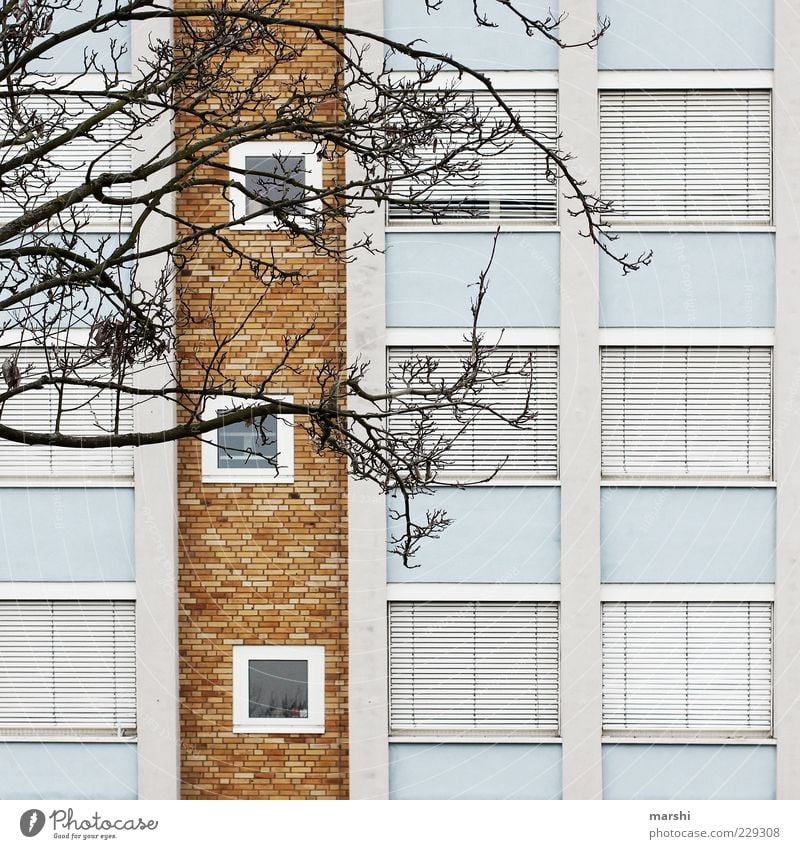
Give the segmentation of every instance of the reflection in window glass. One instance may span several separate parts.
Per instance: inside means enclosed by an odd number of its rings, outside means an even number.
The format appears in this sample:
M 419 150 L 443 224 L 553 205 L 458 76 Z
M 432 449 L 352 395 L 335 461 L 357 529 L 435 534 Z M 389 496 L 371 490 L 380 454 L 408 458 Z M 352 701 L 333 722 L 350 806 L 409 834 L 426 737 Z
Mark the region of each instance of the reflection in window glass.
M 277 420 L 275 415 L 255 418 L 253 422 L 243 421 L 224 426 L 216 432 L 217 452 L 217 464 L 219 469 L 262 468 L 275 467 L 277 458 Z M 217 414 L 221 416 L 229 411 L 225 409 L 218 409 Z
M 249 694 L 249 718 L 307 718 L 309 706 L 308 699 L 308 662 L 304 660 L 250 660 L 248 664 Z
M 305 156 L 245 156 L 245 187 L 250 192 L 264 198 L 267 203 L 261 203 L 249 197 L 246 200 L 246 214 L 250 215 L 269 208 L 269 202 L 276 203 L 289 200 L 303 201 L 305 192 L 303 187 L 306 183 Z M 302 185 L 295 185 L 284 180 L 293 181 Z

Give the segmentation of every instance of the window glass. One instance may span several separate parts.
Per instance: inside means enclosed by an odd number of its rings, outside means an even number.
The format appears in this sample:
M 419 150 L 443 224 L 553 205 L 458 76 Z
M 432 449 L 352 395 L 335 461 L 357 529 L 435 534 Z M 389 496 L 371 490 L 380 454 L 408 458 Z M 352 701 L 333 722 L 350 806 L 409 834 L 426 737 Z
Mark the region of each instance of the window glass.
M 272 203 L 296 200 L 301 202 L 304 198 L 305 192 L 303 187 L 307 184 L 305 164 L 305 155 L 283 155 L 279 156 L 245 156 L 245 185 L 248 191 L 259 196 Z M 269 204 L 261 203 L 247 196 L 246 203 L 246 213 L 250 215 L 269 208 Z M 285 180 L 297 182 L 302 185 L 293 185 Z
M 308 680 L 309 682 L 308 662 L 304 660 L 249 660 L 248 667 L 249 718 L 307 718 L 309 714 Z
M 219 469 L 262 468 L 274 467 L 278 455 L 277 439 L 277 421 L 274 415 L 255 418 L 253 422 L 243 421 L 224 426 L 217 431 L 217 463 Z M 216 410 L 218 415 L 223 415 L 228 411 L 224 408 Z

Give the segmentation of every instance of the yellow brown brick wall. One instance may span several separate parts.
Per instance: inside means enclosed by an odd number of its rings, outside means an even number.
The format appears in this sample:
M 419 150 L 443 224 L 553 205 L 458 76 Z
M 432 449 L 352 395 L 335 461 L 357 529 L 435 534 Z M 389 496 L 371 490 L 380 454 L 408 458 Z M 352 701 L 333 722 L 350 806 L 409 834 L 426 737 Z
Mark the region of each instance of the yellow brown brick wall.
M 183 798 L 347 798 L 347 642 L 346 471 L 340 459 L 316 454 L 297 418 L 294 426 L 294 484 L 201 483 L 200 442 L 181 443 L 178 457 L 181 732 L 181 782 Z M 300 374 L 287 373 L 273 388 L 299 399 L 314 398 L 314 366 L 344 351 L 344 269 L 336 260 L 318 256 L 279 233 L 251 230 L 233 236 L 241 245 L 268 255 L 271 249 L 286 267 L 303 269 L 302 283 L 276 285 L 230 348 L 225 371 L 256 379 L 276 364 L 285 334 L 301 333 L 314 321 L 314 331 L 303 341 L 293 360 L 304 368 Z M 232 719 L 233 646 L 242 644 L 290 646 L 317 645 L 326 647 L 325 732 L 317 735 L 234 733 Z M 180 278 L 192 314 L 200 317 L 212 297 L 218 331 L 233 329 L 258 296 L 258 284 L 217 246 L 207 245 L 193 257 Z M 208 356 L 213 346 L 210 321 L 199 321 L 181 329 L 178 353 L 184 380 L 201 375 L 193 355 Z M 210 191 L 184 193 L 178 213 L 205 221 L 225 219 L 225 203 Z M 295 2 L 291 10 L 299 16 L 331 21 L 338 8 L 331 2 Z M 306 73 L 325 79 L 332 73 L 330 53 L 307 51 L 302 64 Z M 242 73 L 257 69 L 262 57 L 242 57 Z M 333 179 L 330 162 L 324 162 L 323 180 Z

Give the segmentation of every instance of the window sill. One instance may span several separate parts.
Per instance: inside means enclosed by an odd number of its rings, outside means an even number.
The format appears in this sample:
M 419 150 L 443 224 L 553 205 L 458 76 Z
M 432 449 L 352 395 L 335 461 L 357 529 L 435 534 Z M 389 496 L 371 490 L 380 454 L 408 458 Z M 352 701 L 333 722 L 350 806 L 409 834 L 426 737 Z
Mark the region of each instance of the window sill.
M 731 736 L 704 734 L 693 736 L 685 732 L 677 732 L 673 735 L 661 735 L 647 734 L 639 736 L 627 734 L 619 736 L 605 732 L 601 739 L 602 744 L 651 745 L 762 745 L 777 746 L 777 740 L 773 737 L 762 737 L 749 735 Z
M 389 744 L 417 744 L 424 743 L 447 744 L 455 743 L 464 744 L 562 744 L 562 738 L 556 734 L 550 736 L 543 734 L 523 734 L 505 735 L 501 734 L 491 735 L 487 734 L 475 735 L 429 733 L 416 735 L 403 734 L 389 735 Z
M 697 221 L 689 221 L 678 219 L 625 219 L 621 217 L 607 220 L 603 222 L 604 226 L 611 227 L 613 233 L 637 233 L 641 232 L 664 233 L 735 233 L 760 232 L 773 233 L 777 231 L 775 225 L 767 221 L 755 221 L 739 220 L 723 221 L 719 220 Z
M 626 478 L 605 477 L 601 479 L 601 487 L 605 488 L 624 487 L 644 488 L 649 487 L 684 488 L 776 488 L 776 481 L 762 478 L 693 478 L 689 477 L 681 478 L 668 477 L 660 478 Z
M 312 724 L 314 725 L 288 725 L 282 726 L 268 725 L 264 726 L 260 725 L 233 725 L 233 732 L 239 734 L 283 735 L 284 734 L 304 734 L 308 735 L 325 733 L 325 727 L 320 725 Z
M 475 219 L 446 219 L 435 223 L 428 219 L 421 219 L 417 221 L 386 221 L 385 228 L 386 233 L 399 232 L 434 232 L 438 233 L 477 232 L 494 233 L 499 227 L 503 233 L 514 232 L 560 232 L 560 225 L 552 219 L 538 221 L 534 219 L 503 219 L 497 218 Z
M 245 475 L 237 475 L 236 477 L 228 475 L 212 475 L 206 474 L 202 475 L 201 480 L 203 484 L 236 484 L 259 485 L 282 484 L 293 484 L 295 479 L 293 475 L 281 475 L 269 476 L 269 470 L 265 470 L 261 473 L 252 473 Z

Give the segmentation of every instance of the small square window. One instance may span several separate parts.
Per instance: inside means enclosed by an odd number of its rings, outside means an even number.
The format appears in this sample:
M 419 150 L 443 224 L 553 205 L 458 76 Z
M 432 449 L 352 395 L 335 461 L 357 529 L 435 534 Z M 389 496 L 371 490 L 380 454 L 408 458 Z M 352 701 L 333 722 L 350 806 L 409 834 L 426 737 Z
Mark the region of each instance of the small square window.
M 315 646 L 280 647 L 272 646 L 235 646 L 234 651 L 234 693 L 233 708 L 234 731 L 244 733 L 324 733 L 324 648 Z
M 202 447 L 202 480 L 209 482 L 293 483 L 293 415 L 269 415 L 225 425 L 217 430 L 205 435 Z M 206 401 L 203 418 L 223 416 L 226 412 L 257 403 L 211 398 Z M 277 400 L 292 402 L 292 396 L 275 396 Z
M 321 163 L 316 153 L 316 147 L 313 143 L 299 142 L 243 143 L 230 151 L 231 177 L 233 181 L 244 185 L 246 192 L 239 188 L 231 188 L 232 216 L 234 220 L 248 216 L 255 217 L 233 226 L 256 229 L 279 229 L 282 225 L 280 219 L 269 211 L 272 204 L 288 202 L 285 211 L 301 226 L 307 225 L 311 214 L 320 207 L 318 201 L 308 199 L 307 187 L 321 185 Z M 250 195 L 256 195 L 263 198 L 262 202 Z

